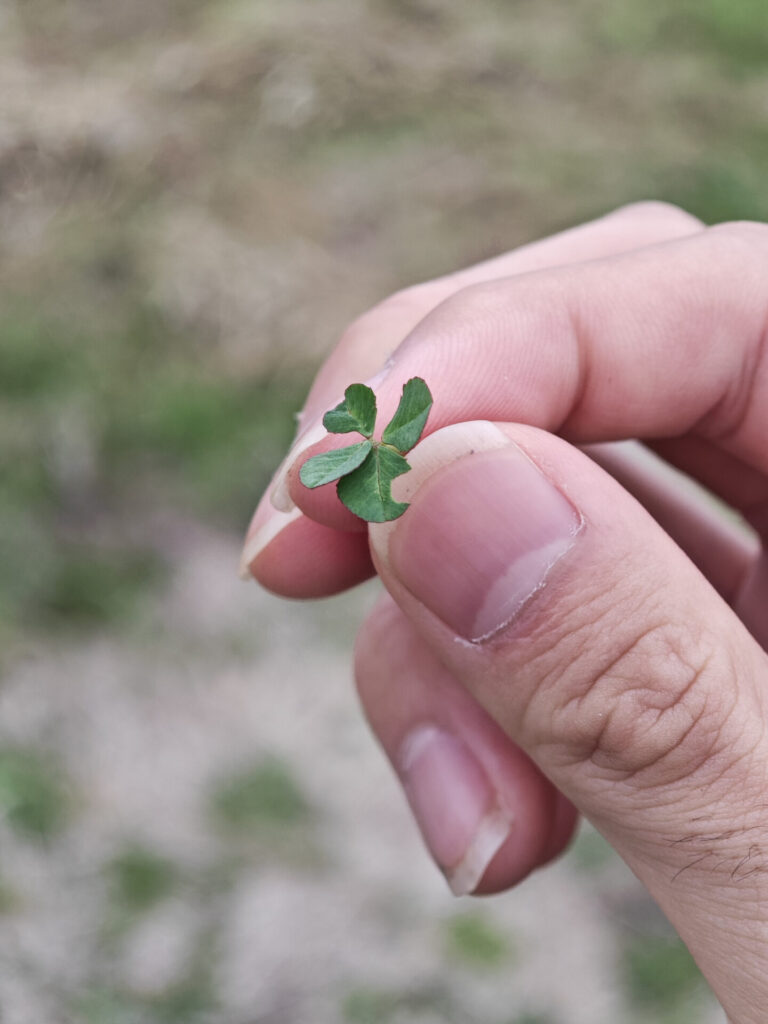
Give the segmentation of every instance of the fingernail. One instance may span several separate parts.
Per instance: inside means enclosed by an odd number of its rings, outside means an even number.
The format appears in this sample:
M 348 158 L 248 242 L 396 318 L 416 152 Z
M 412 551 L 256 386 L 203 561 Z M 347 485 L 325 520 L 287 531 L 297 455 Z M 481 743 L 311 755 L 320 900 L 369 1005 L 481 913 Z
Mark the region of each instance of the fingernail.
M 272 506 L 278 511 L 287 513 L 296 507 L 289 493 L 288 479 L 291 468 L 304 451 L 324 438 L 328 434 L 322 422 L 322 415 L 343 401 L 343 395 L 334 401 L 329 401 L 320 418 L 313 419 L 304 427 L 304 414 L 299 414 L 300 432 L 274 475 L 269 494 Z M 394 362 L 390 359 L 379 373 L 364 382 L 374 390 L 390 373 Z
M 239 565 L 239 575 L 242 580 L 252 580 L 251 566 L 259 554 L 289 525 L 301 517 L 302 513 L 300 509 L 294 508 L 286 513 L 269 509 L 268 514 L 259 525 L 260 516 L 257 514 L 246 538 Z
M 388 553 L 389 564 L 406 588 L 459 636 L 473 642 L 485 641 L 510 624 L 532 597 L 544 587 L 554 567 L 573 546 L 584 521 L 577 510 L 516 444 L 509 442 L 492 450 L 472 452 L 446 464 L 420 484 L 414 503 L 389 536 Z
M 320 420 L 310 425 L 299 435 L 275 473 L 269 494 L 270 501 L 274 509 L 280 512 L 289 513 L 296 507 L 290 495 L 288 485 L 288 477 L 291 467 L 301 454 L 328 434 Z
M 398 768 L 409 802 L 431 854 L 444 873 L 454 895 L 467 895 L 475 890 L 495 855 L 510 833 L 511 818 L 501 810 L 495 793 L 478 761 L 461 739 L 432 725 L 421 725 L 409 734 L 401 747 Z

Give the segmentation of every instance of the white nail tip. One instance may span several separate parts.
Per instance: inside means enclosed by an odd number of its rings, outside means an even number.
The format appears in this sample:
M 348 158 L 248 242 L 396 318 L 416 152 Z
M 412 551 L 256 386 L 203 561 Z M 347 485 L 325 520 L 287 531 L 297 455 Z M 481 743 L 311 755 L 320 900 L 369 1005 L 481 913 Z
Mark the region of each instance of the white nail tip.
M 275 474 L 270 492 L 270 502 L 275 509 L 282 513 L 289 513 L 295 509 L 295 505 L 289 493 L 288 476 L 290 469 L 299 456 L 310 447 L 326 436 L 327 432 L 321 422 L 309 428 L 296 440 Z
M 278 534 L 289 525 L 300 518 L 303 514 L 300 509 L 294 507 L 290 512 L 276 512 L 247 540 L 242 553 L 239 568 L 240 579 L 251 580 L 250 567 L 255 559 L 266 546 L 273 541 Z
M 290 464 L 287 460 L 280 466 L 277 472 L 274 485 L 272 487 L 269 498 L 270 503 L 275 510 L 281 513 L 288 513 L 295 509 L 295 504 L 290 496 L 287 477 Z
M 509 818 L 497 809 L 486 815 L 481 821 L 472 841 L 460 862 L 445 872 L 446 879 L 453 895 L 458 896 L 468 895 L 475 891 L 491 862 L 510 834 L 511 824 Z

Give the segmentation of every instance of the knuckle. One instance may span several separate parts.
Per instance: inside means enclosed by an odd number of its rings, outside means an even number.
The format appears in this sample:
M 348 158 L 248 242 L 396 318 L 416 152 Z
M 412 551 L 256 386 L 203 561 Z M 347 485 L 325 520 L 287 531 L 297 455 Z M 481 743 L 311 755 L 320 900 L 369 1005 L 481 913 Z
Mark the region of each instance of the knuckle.
M 493 279 L 466 285 L 442 302 L 430 319 L 429 330 L 446 338 L 455 338 L 463 345 L 468 345 L 479 336 L 490 338 L 506 338 L 514 325 L 521 331 L 528 331 L 540 338 L 561 338 L 564 330 L 570 330 L 569 309 L 549 280 L 536 282 L 520 280 L 514 285 L 507 279 Z M 514 302 L 512 287 L 520 288 L 520 302 Z
M 702 222 L 696 217 L 674 204 L 659 200 L 644 200 L 627 204 L 621 207 L 616 211 L 616 215 L 633 220 L 654 220 L 669 226 L 670 230 L 679 228 L 684 229 L 689 228 L 693 230 L 702 227 Z
M 744 260 L 748 260 L 747 268 L 757 260 L 762 265 L 768 254 L 768 225 L 759 222 L 745 221 L 728 221 L 708 227 L 703 234 L 703 240 L 714 248 L 714 254 L 726 262 L 735 261 L 738 269 L 745 270 Z
M 694 429 L 702 436 L 722 443 L 738 436 L 754 407 L 758 383 L 764 371 L 768 349 L 768 303 L 765 296 L 765 279 L 768 272 L 768 225 L 744 221 L 723 223 L 709 228 L 700 236 L 706 248 L 705 264 L 722 284 L 720 288 L 711 290 L 717 304 L 713 312 L 739 340 L 737 356 L 723 375 L 724 382 L 718 400 L 710 406 Z
M 435 318 L 451 322 L 457 317 L 473 317 L 487 310 L 491 301 L 497 299 L 498 289 L 498 282 L 494 280 L 477 282 L 466 284 L 445 298 L 434 312 Z
M 421 322 L 401 346 L 401 352 L 432 346 L 442 347 L 453 342 L 463 348 L 472 344 L 484 330 L 489 321 L 499 318 L 500 289 L 497 280 L 466 285 L 441 300 Z
M 431 281 L 403 288 L 382 300 L 359 316 L 344 330 L 338 346 L 348 356 L 370 349 L 375 342 L 386 339 L 393 349 L 403 337 L 428 311 L 434 302 Z
M 694 634 L 688 626 L 662 620 L 608 652 L 603 665 L 583 683 L 576 694 L 566 694 L 555 711 L 556 742 L 565 749 L 569 760 L 582 764 L 606 779 L 631 783 L 636 788 L 672 787 L 692 777 L 701 782 L 726 774 L 739 753 L 734 741 L 733 719 L 738 705 L 737 670 L 727 649 L 712 636 Z

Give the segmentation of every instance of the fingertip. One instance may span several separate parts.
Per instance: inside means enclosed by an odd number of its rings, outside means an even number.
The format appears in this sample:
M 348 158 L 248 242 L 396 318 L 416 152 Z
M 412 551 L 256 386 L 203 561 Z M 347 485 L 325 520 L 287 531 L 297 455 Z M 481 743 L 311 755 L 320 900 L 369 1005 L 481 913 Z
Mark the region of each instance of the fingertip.
M 336 492 L 336 483 L 334 482 L 310 489 L 303 484 L 300 478 L 301 466 L 311 458 L 337 448 L 344 447 L 344 443 L 335 443 L 327 437 L 322 441 L 305 450 L 293 463 L 287 471 L 287 491 L 293 504 L 297 507 L 311 520 L 320 525 L 338 531 L 362 534 L 367 531 L 367 524 L 343 505 Z
M 505 735 L 495 721 L 473 700 L 435 657 L 396 604 L 388 597 L 383 597 L 361 631 L 356 648 L 356 682 L 365 713 L 398 774 L 427 847 L 455 895 L 484 895 L 512 888 L 563 847 L 569 834 L 567 817 L 559 823 L 559 794 L 537 766 Z
M 550 835 L 541 855 L 539 866 L 544 866 L 562 855 L 573 840 L 579 820 L 579 812 L 565 795 L 557 790 L 555 804 L 553 811 Z
M 298 509 L 294 511 L 285 525 L 256 553 L 247 566 L 249 574 L 266 589 L 281 597 L 310 599 L 334 595 L 363 582 L 374 574 L 365 534 L 340 532 L 307 519 Z
M 470 894 L 477 896 L 491 895 L 508 890 L 523 882 L 530 874 L 560 857 L 572 841 L 578 820 L 578 812 L 562 793 L 547 785 L 525 795 L 518 808 L 518 814 L 510 813 L 508 831 Z

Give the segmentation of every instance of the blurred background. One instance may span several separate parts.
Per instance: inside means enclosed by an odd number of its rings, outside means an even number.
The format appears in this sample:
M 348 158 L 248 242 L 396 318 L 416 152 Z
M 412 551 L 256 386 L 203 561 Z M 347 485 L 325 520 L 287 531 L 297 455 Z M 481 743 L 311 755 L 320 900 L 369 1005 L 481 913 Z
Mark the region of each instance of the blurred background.
M 239 543 L 254 504 L 285 448 L 312 373 L 347 321 L 387 293 L 641 198 L 671 199 L 709 221 L 768 215 L 768 4 L 757 0 L 0 0 L 0 1016 L 5 1024 L 306 1024 L 670 1024 L 721 1019 L 693 963 L 625 868 L 588 828 L 560 864 L 493 901 L 454 901 L 425 855 L 388 768 L 358 715 L 350 678 L 350 645 L 376 585 L 317 605 L 286 603 L 236 580 Z

